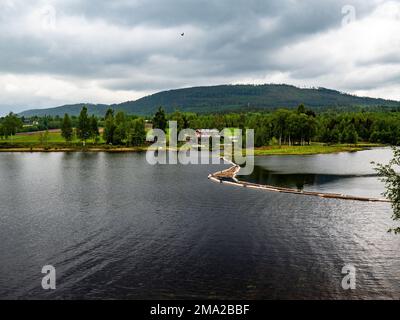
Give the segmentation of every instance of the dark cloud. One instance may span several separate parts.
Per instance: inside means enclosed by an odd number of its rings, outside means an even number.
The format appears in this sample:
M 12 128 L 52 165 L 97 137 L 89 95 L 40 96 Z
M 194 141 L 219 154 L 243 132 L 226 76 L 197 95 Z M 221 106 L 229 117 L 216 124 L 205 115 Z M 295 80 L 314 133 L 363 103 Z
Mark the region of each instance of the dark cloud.
M 268 79 L 272 75 L 286 75 L 281 79 L 298 84 L 305 83 L 314 78 L 318 87 L 320 79 L 325 86 L 330 84 L 323 76 L 339 72 L 335 60 L 338 56 L 343 60 L 343 54 L 334 41 L 317 47 L 313 39 L 332 33 L 341 28 L 343 5 L 354 5 L 359 21 L 369 16 L 383 1 L 315 0 L 304 1 L 288 0 L 222 0 L 216 1 L 194 0 L 99 0 L 95 1 L 73 0 L 4 0 L 0 6 L 0 25 L 3 31 L 0 35 L 0 82 L 2 75 L 53 77 L 61 78 L 72 85 L 76 82 L 97 86 L 104 93 L 92 98 L 96 102 L 109 92 L 110 99 L 115 91 L 136 92 L 150 92 L 177 87 L 225 82 L 236 82 L 242 79 Z M 366 56 L 357 60 L 349 54 L 349 59 L 354 59 L 350 65 L 363 67 L 373 64 L 399 63 L 398 50 L 379 56 Z M 45 94 L 39 97 L 27 94 L 26 98 L 42 103 L 46 100 Z M 310 42 L 309 52 L 301 48 L 301 44 Z M 381 81 L 382 85 L 394 77 L 393 73 Z M 288 54 L 288 47 L 293 47 L 293 55 Z M 12 97 L 12 91 L 8 90 L 5 97 Z M 330 57 L 325 45 L 332 48 Z M 380 83 L 373 81 L 373 87 L 379 87 Z M 75 99 L 80 99 L 78 87 Z M 48 102 L 54 102 L 54 98 L 48 97 Z M 180 32 L 186 32 L 182 38 Z

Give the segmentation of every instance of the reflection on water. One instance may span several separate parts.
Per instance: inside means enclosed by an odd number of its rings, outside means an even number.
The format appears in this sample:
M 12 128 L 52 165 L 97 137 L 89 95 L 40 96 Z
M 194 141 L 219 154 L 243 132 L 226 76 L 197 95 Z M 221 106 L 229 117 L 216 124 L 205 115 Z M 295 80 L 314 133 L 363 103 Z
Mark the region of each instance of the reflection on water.
M 371 161 L 387 163 L 392 155 L 391 149 L 384 149 L 381 148 L 354 153 L 344 153 L 324 155 L 300 156 L 282 156 L 260 157 L 256 158 L 256 165 L 252 175 L 240 177 L 240 179 L 247 181 L 261 184 L 292 188 L 300 190 L 341 193 L 356 196 L 361 196 L 380 197 L 384 190 L 384 186 L 379 180 L 373 168 Z
M 121 154 L 49 153 L 35 154 L 1 153 L 0 159 L 0 298 L 53 299 L 188 299 L 192 298 L 243 299 L 400 298 L 400 237 L 385 232 L 392 226 L 390 205 L 385 203 L 372 204 L 266 192 L 212 183 L 207 178 L 207 174 L 229 167 L 225 165 L 176 165 L 152 166 L 147 163 L 144 154 Z M 372 170 L 357 166 L 367 157 L 383 157 L 385 150 L 374 155 L 369 152 L 352 155 L 339 155 L 306 157 L 258 158 L 258 165 L 267 167 L 275 173 L 340 174 L 369 174 Z M 357 267 L 357 291 L 343 291 L 341 269 L 349 262 Z M 53 264 L 57 270 L 57 291 L 41 290 L 42 266 Z M 354 177 L 314 185 L 331 188 L 337 182 L 341 188 L 352 188 L 351 183 Z M 340 158 L 345 164 L 337 163 Z
M 342 181 L 345 186 L 347 182 L 343 179 L 371 178 L 378 178 L 376 174 L 364 175 L 344 175 L 322 174 L 306 174 L 302 173 L 292 174 L 277 173 L 268 170 L 261 166 L 255 166 L 253 173 L 244 179 L 243 180 L 256 183 L 281 187 L 295 188 L 299 190 L 308 190 L 315 189 L 316 185 L 323 189 L 323 185 L 330 184 L 336 184 Z M 377 179 L 373 181 L 378 183 Z

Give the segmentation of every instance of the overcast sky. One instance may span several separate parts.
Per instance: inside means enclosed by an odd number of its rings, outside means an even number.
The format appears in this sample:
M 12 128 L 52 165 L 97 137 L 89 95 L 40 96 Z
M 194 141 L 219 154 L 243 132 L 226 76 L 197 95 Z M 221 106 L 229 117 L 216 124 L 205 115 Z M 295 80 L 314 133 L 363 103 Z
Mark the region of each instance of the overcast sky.
M 49 107 L 78 102 L 117 103 L 138 98 L 161 90 L 193 86 L 232 83 L 286 83 L 304 87 L 325 87 L 362 95 L 400 100 L 400 1 L 366 0 L 212 0 L 31 0 L 0 0 L 0 114 L 37 107 Z

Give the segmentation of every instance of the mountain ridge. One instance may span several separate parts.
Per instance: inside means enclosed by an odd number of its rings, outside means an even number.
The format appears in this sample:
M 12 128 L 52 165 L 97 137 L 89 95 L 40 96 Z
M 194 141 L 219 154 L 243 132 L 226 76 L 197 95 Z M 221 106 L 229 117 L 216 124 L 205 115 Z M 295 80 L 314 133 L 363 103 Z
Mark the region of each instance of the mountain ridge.
M 146 115 L 152 115 L 160 105 L 168 112 L 172 112 L 176 110 L 199 113 L 239 111 L 238 112 L 257 110 L 273 110 L 277 108 L 292 108 L 302 104 L 312 108 L 347 107 L 376 107 L 380 106 L 391 107 L 400 107 L 400 101 L 366 97 L 361 97 L 326 88 L 301 88 L 285 84 L 275 84 L 249 85 L 240 84 L 234 85 L 201 86 L 167 90 L 155 93 L 133 101 L 129 101 L 117 104 L 101 104 L 81 103 L 43 109 L 33 109 L 24 111 L 18 114 L 26 117 L 47 115 L 52 116 L 62 116 L 66 113 L 73 115 L 78 115 L 82 107 L 86 104 L 89 114 L 104 115 L 108 107 L 118 111 L 123 111 L 129 114 Z

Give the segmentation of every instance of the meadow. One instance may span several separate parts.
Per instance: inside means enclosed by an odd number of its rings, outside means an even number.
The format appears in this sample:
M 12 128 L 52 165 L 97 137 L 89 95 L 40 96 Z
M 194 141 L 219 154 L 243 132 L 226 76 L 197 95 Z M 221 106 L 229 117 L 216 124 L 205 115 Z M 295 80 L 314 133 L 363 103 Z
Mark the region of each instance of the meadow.
M 332 145 L 315 143 L 310 145 L 300 146 L 292 146 L 284 145 L 280 146 L 278 145 L 256 148 L 254 153 L 256 156 L 279 155 L 303 155 L 326 154 L 344 152 L 353 152 L 360 151 L 374 147 L 382 146 L 377 144 L 342 144 Z

